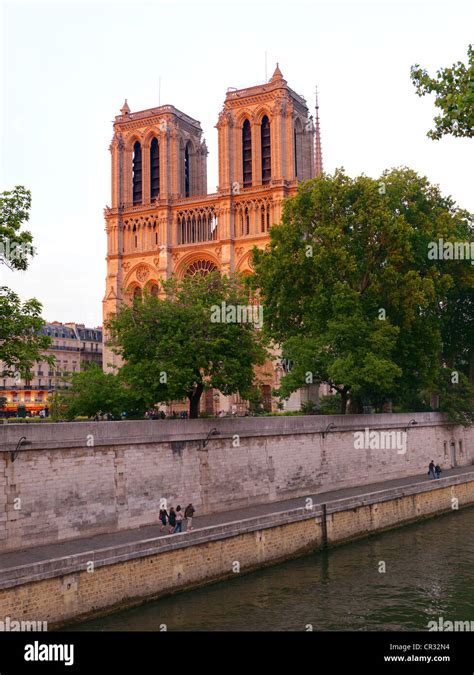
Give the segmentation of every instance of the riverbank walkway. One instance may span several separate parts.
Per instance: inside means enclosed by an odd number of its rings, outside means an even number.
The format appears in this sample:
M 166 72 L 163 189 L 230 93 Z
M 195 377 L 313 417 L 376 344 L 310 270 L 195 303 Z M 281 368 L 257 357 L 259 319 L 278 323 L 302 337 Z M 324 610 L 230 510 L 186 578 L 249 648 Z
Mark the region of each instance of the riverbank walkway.
M 161 525 L 158 521 L 158 511 L 156 515 L 157 524 L 131 529 L 44 545 L 0 554 L 0 578 L 12 568 L 24 565 L 29 565 L 106 548 L 123 545 L 165 536 L 172 537 L 167 530 L 160 532 Z M 354 497 L 389 489 L 409 486 L 429 481 L 427 471 L 425 473 L 399 479 L 384 481 L 348 488 L 307 495 L 287 500 L 245 507 L 201 516 L 197 513 L 193 520 L 193 532 L 214 525 L 220 525 L 250 518 L 278 513 L 305 506 L 309 497 L 315 505 L 339 499 Z M 451 476 L 474 473 L 474 466 L 464 466 L 443 471 L 441 480 Z M 178 503 L 168 505 L 176 507 L 179 502 L 184 510 L 189 501 L 184 494 Z M 185 520 L 182 527 L 185 531 Z

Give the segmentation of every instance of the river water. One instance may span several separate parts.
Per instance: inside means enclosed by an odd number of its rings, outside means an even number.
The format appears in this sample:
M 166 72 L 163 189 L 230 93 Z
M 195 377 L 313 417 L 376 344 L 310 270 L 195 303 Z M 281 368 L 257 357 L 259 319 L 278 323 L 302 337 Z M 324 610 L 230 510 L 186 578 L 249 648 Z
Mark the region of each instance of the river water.
M 169 630 L 203 631 L 266 630 L 300 631 L 309 630 L 426 630 L 429 620 L 474 621 L 474 508 L 468 508 L 323 552 L 313 554 L 246 575 L 236 575 L 233 579 L 179 594 L 75 626 L 72 630 L 117 631 L 150 631 Z

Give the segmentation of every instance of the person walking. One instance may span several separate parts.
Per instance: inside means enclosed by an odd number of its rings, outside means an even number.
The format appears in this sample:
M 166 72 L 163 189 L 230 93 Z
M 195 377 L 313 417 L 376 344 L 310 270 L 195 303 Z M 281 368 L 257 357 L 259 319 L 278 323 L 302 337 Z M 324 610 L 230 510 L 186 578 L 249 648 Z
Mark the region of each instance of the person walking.
M 438 463 L 435 467 L 435 473 L 436 479 L 439 479 L 442 471 L 442 470 Z
M 195 511 L 194 507 L 193 507 L 192 503 L 189 503 L 185 510 L 184 515 L 186 519 L 187 526 L 186 527 L 186 531 L 189 531 L 193 529 L 192 524 Z
M 169 516 L 168 515 L 169 529 L 169 534 L 173 534 L 176 524 L 176 513 L 173 507 L 170 507 Z
M 182 527 L 183 515 L 180 504 L 178 505 L 176 509 L 176 524 L 173 533 L 183 532 L 182 531 Z
M 160 531 L 162 532 L 166 527 L 168 520 L 168 514 L 165 508 L 161 508 L 159 512 L 159 519 L 161 522 L 161 526 Z
M 429 474 L 429 479 L 435 479 L 435 465 L 433 460 L 432 459 L 429 465 L 428 476 Z

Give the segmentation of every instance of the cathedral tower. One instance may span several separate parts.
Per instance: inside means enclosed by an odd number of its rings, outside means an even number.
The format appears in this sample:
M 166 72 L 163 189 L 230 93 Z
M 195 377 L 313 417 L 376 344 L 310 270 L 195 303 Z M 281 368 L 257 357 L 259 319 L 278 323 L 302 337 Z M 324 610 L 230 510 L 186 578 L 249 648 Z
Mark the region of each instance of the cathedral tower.
M 110 148 L 112 157 L 112 202 L 105 210 L 107 241 L 107 275 L 103 309 L 104 323 L 123 301 L 128 302 L 146 292 L 159 293 L 161 281 L 173 275 L 178 277 L 217 270 L 224 274 L 237 273 L 252 274 L 252 249 L 268 245 L 270 226 L 280 222 L 284 200 L 296 193 L 298 182 L 313 177 L 315 172 L 315 128 L 304 98 L 290 88 L 277 65 L 271 79 L 266 83 L 243 89 L 229 88 L 217 123 L 219 184 L 217 193 L 207 194 L 207 151 L 199 122 L 170 105 L 132 113 L 126 100 L 114 123 L 114 134 Z M 280 376 L 275 372 L 265 384 L 266 406 L 271 408 L 271 390 Z M 104 340 L 104 368 L 118 363 Z

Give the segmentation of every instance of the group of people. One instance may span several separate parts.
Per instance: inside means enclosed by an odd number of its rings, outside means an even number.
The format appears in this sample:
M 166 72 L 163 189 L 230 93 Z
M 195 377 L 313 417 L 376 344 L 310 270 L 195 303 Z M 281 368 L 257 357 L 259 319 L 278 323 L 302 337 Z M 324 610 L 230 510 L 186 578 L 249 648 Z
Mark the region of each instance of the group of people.
M 154 408 L 150 409 L 145 412 L 145 418 L 153 420 L 164 419 L 166 418 L 166 415 L 164 411 L 160 411 Z
M 151 408 L 146 411 L 144 415 L 146 419 L 155 420 L 170 418 L 173 419 L 188 419 L 188 411 L 183 411 L 179 412 L 173 411 L 168 417 L 163 410 L 159 410 L 155 408 Z
M 441 467 L 437 464 L 435 465 L 433 460 L 432 459 L 429 465 L 428 472 L 429 479 L 439 479 L 442 471 Z
M 195 510 L 192 504 L 190 502 L 183 512 L 181 507 L 179 504 L 174 510 L 174 507 L 170 507 L 169 512 L 164 508 L 160 509 L 159 518 L 161 525 L 160 531 L 164 530 L 168 527 L 169 534 L 172 534 L 182 532 L 183 520 L 186 520 L 186 531 L 191 531 L 193 528 L 193 518 Z

